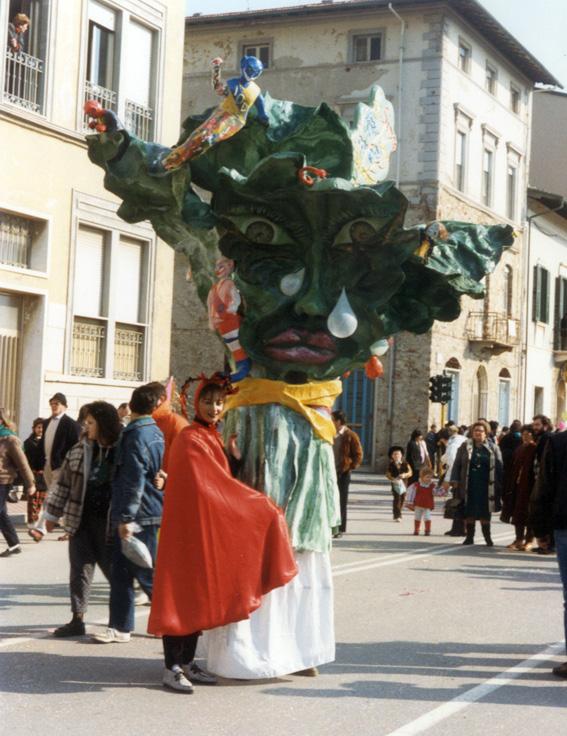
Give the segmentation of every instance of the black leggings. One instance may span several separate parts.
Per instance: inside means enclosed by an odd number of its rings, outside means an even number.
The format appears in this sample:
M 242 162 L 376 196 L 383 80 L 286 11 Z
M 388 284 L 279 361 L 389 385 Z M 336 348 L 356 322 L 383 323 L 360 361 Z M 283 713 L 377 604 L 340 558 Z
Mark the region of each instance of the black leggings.
M 166 669 L 171 669 L 175 665 L 186 665 L 193 661 L 200 632 L 183 636 L 173 636 L 165 635 L 162 637 L 165 663 Z

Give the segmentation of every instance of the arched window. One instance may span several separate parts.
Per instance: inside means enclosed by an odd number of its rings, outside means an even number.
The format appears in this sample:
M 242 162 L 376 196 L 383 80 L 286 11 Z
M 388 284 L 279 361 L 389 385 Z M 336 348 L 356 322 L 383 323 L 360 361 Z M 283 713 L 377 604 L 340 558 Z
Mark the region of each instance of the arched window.
M 504 269 L 503 299 L 504 313 L 506 317 L 511 318 L 513 313 L 513 268 L 507 264 Z
M 453 421 L 458 424 L 460 421 L 459 411 L 460 401 L 460 375 L 461 365 L 457 359 L 453 357 L 446 362 L 444 372 L 451 377 L 451 400 L 447 405 L 447 419 Z
M 503 368 L 499 373 L 498 402 L 498 420 L 501 426 L 509 426 L 510 420 L 510 404 L 511 374 L 507 368 Z
M 484 418 L 488 419 L 488 378 L 486 368 L 481 365 L 478 369 L 476 375 L 476 379 L 474 383 L 472 398 L 473 399 L 472 406 L 473 421 L 479 418 Z

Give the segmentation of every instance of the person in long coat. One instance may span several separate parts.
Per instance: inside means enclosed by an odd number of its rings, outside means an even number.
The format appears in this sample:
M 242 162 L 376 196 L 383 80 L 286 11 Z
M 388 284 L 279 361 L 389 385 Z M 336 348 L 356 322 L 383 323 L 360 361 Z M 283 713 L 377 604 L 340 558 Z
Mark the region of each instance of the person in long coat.
M 406 449 L 406 460 L 412 468 L 413 474 L 408 480 L 408 486 L 419 479 L 419 472 L 422 467 L 427 467 L 432 468 L 431 462 L 425 441 L 421 430 L 415 429 L 412 433 Z
M 529 512 L 530 500 L 535 482 L 535 471 L 534 464 L 537 445 L 535 440 L 534 431 L 531 425 L 524 425 L 521 429 L 522 443 L 514 452 L 510 469 L 504 473 L 504 493 L 501 520 L 513 524 L 515 528 L 515 541 L 508 545 L 508 549 L 522 551 L 530 551 L 532 547 L 533 533 L 529 523 Z
M 492 513 L 500 510 L 502 490 L 502 460 L 500 451 L 497 445 L 488 441 L 485 423 L 477 422 L 471 426 L 471 437 L 459 449 L 452 469 L 451 482 L 456 488 L 455 495 L 463 500 L 464 506 L 466 536 L 463 545 L 474 545 L 474 540 L 476 521 L 480 521 L 483 535 L 487 546 L 493 546 L 490 527 Z

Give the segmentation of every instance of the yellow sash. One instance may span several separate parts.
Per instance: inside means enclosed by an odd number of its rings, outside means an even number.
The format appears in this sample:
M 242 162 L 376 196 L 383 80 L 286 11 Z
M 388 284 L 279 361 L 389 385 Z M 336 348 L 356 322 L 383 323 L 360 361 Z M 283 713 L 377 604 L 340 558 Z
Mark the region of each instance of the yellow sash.
M 330 411 L 336 399 L 342 391 L 341 381 L 337 379 L 319 383 L 293 384 L 288 384 L 282 381 L 254 378 L 246 378 L 237 384 L 238 392 L 227 397 L 225 404 L 225 411 L 243 406 L 260 405 L 275 403 L 285 406 L 302 415 L 311 425 L 316 435 L 323 440 L 332 444 L 336 431 L 330 415 Z

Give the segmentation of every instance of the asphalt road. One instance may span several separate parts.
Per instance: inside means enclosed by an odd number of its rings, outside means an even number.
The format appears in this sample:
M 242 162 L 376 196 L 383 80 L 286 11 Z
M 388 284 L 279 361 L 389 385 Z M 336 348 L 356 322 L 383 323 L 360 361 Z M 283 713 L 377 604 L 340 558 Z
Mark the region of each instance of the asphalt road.
M 555 558 L 507 551 L 504 546 L 512 540 L 511 527 L 494 524 L 495 548 L 461 546 L 460 541 L 442 536 L 449 524 L 435 511 L 431 538 L 413 537 L 411 513 L 398 525 L 391 520 L 389 489 L 381 477 L 357 473 L 351 488 L 349 531 L 333 548 L 336 609 L 337 658 L 313 679 L 294 676 L 251 683 L 224 681 L 216 687 L 200 687 L 190 696 L 167 692 L 161 686 L 162 664 L 160 642 L 144 634 L 149 608 L 137 607 L 137 634 L 128 644 L 96 645 L 84 640 L 55 640 L 48 630 L 69 620 L 67 544 L 52 537 L 38 545 L 26 538 L 23 555 L 0 560 L 0 735 L 15 736 L 45 733 L 80 736 L 110 732 L 114 735 L 188 733 L 198 736 L 301 735 L 409 736 L 426 732 L 432 736 L 525 735 L 542 732 L 549 736 L 567 733 L 567 681 L 558 680 L 550 672 L 552 665 L 565 659 L 562 625 L 562 597 Z M 106 619 L 107 585 L 97 576 L 88 617 L 89 631 L 104 625 Z

